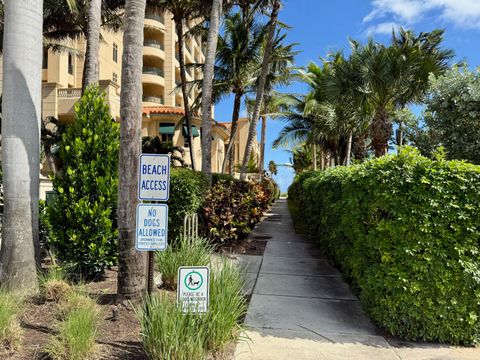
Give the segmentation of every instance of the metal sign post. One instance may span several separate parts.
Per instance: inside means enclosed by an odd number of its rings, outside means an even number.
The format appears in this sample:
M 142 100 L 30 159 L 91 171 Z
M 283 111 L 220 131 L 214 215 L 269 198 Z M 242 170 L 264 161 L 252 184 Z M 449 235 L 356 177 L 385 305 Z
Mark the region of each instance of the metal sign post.
M 165 204 L 153 203 L 157 201 L 168 201 L 169 197 L 170 179 L 170 155 L 162 155 L 142 154 L 140 158 L 138 190 L 138 196 L 140 201 L 149 201 L 149 203 L 140 203 L 137 205 L 136 226 L 136 240 L 135 244 L 137 251 L 148 251 L 147 291 L 149 295 L 153 292 L 154 282 L 154 251 L 163 251 L 167 248 L 168 230 L 168 206 Z

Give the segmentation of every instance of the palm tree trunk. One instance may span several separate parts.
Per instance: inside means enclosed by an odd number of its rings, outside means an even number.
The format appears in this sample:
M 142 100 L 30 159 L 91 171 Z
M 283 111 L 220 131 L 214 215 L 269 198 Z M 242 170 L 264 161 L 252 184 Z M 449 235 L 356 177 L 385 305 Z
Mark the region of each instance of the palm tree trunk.
M 36 0 L 5 0 L 4 46 L 3 50 L 2 155 L 4 196 L 3 241 L 0 252 L 0 284 L 12 290 L 22 290 L 35 291 L 38 287 L 36 270 L 39 258 L 38 210 L 39 196 L 41 89 L 43 2 Z
M 253 142 L 256 137 L 257 133 L 256 129 L 262 105 L 267 75 L 269 70 L 271 54 L 273 46 L 273 42 L 278 18 L 278 14 L 280 10 L 280 0 L 275 0 L 273 4 L 270 20 L 269 30 L 262 65 L 260 76 L 257 87 L 257 94 L 251 123 L 250 124 L 248 137 L 243 160 L 241 175 L 241 179 L 245 180 L 247 166 L 253 146 Z
M 226 172 L 225 171 L 227 162 L 231 163 L 230 164 L 230 168 L 229 170 L 232 174 L 234 163 L 234 145 L 236 134 L 238 127 L 238 123 L 241 105 L 242 93 L 235 93 L 234 104 L 232 115 L 232 125 L 230 131 L 230 137 L 229 142 L 222 166 L 222 173 Z
M 386 155 L 388 151 L 388 140 L 390 139 L 392 132 L 392 127 L 388 120 L 388 115 L 386 109 L 379 109 L 376 113 L 373 120 L 371 127 L 372 133 L 372 145 L 375 153 L 375 157 L 380 157 Z
M 261 117 L 262 121 L 261 133 L 260 152 L 260 156 L 259 173 L 261 177 L 262 175 L 266 165 L 264 163 L 265 159 L 265 152 L 266 132 L 267 119 L 266 115 L 262 115 Z
M 321 146 L 320 149 L 320 170 L 325 170 L 325 157 L 324 152 Z
M 119 266 L 117 291 L 118 300 L 129 299 L 138 299 L 142 296 L 146 286 L 146 254 L 135 250 L 136 207 L 138 202 L 137 194 L 138 184 L 139 157 L 141 153 L 142 91 L 141 79 L 143 58 L 143 34 L 146 0 L 127 0 L 125 7 L 125 19 L 123 43 L 121 98 L 120 146 L 119 165 L 118 208 L 119 252 Z
M 207 41 L 207 47 L 204 68 L 202 92 L 202 171 L 206 176 L 210 184 L 212 179 L 211 162 L 211 140 L 212 122 L 211 115 L 212 93 L 214 73 L 215 58 L 220 24 L 220 18 L 222 10 L 222 0 L 213 0 L 210 20 L 210 24 Z
M 82 95 L 88 85 L 98 84 L 99 78 L 99 58 L 100 38 L 101 16 L 101 10 L 102 0 L 89 0 L 88 5 L 88 21 L 87 26 L 86 49 L 82 86 Z
M 405 123 L 402 121 L 401 121 L 399 126 L 398 133 L 398 141 L 397 145 L 400 147 L 401 146 L 403 146 L 403 130 L 405 126 Z
M 353 140 L 353 133 L 354 132 L 350 131 L 347 144 L 346 152 L 345 165 L 348 166 L 350 165 L 351 161 L 352 142 Z
M 178 39 L 179 61 L 180 68 L 181 86 L 183 98 L 185 115 L 186 122 L 188 134 L 187 134 L 189 141 L 189 149 L 191 161 L 192 170 L 196 171 L 196 163 L 195 159 L 193 137 L 191 128 L 191 124 L 192 120 L 191 115 L 188 97 L 189 94 L 187 88 L 186 69 L 185 65 L 184 46 L 184 41 L 183 26 L 182 19 L 175 19 L 175 26 Z
M 316 171 L 317 169 L 317 149 L 315 141 L 312 146 L 312 154 L 313 170 Z

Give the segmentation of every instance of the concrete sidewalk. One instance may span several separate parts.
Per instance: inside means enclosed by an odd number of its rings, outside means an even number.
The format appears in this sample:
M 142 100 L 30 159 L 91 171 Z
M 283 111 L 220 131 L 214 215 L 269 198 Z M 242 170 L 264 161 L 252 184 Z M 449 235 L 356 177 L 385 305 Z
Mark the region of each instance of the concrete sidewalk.
M 392 360 L 406 359 L 411 360 L 432 359 L 455 360 L 480 360 L 480 349 L 450 347 L 438 345 L 411 343 L 385 339 L 372 324 L 364 313 L 358 301 L 342 278 L 340 273 L 323 258 L 317 246 L 305 240 L 294 232 L 293 225 L 285 200 L 280 200 L 275 204 L 267 219 L 257 226 L 252 235 L 262 238 L 268 238 L 268 243 L 263 257 L 243 257 L 242 262 L 246 263 L 249 276 L 247 292 L 253 291 L 245 323 L 248 329 L 244 335 L 250 339 L 239 342 L 234 359 L 241 360 L 283 360 L 311 359 L 340 360 L 346 359 L 371 360 L 381 359 Z

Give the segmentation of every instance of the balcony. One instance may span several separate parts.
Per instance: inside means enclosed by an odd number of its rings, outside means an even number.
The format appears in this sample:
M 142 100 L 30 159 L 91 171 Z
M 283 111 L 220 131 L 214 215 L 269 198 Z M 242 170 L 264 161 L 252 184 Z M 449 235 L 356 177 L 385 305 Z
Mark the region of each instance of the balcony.
M 160 42 L 156 40 L 151 40 L 149 39 L 144 41 L 144 46 L 146 47 L 150 47 L 162 50 L 163 52 L 164 50 L 164 45 Z
M 145 15 L 145 19 L 152 20 L 159 22 L 163 24 L 165 23 L 164 19 L 164 15 L 161 15 L 152 13 L 148 13 Z
M 165 87 L 165 82 L 163 69 L 161 69 L 157 67 L 152 67 L 144 66 L 142 70 L 142 83 L 144 84 L 148 84 L 153 85 L 158 88 L 159 87 L 163 89 L 164 85 Z
M 164 100 L 163 97 L 153 96 L 149 96 L 145 95 L 144 97 L 143 95 L 142 101 L 145 102 L 154 103 L 159 105 L 163 105 L 164 104 Z
M 164 70 L 156 67 L 143 67 L 142 72 L 143 74 L 161 76 L 159 77 L 164 77 Z
M 145 26 L 155 29 L 155 28 L 163 30 L 165 30 L 165 24 L 164 20 L 165 20 L 163 15 L 154 14 L 150 13 L 145 14 Z

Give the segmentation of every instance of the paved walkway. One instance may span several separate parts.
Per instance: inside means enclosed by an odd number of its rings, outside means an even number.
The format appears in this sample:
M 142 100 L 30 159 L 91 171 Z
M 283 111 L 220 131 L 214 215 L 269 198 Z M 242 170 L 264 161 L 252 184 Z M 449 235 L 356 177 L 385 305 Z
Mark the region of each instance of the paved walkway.
M 294 232 L 293 225 L 285 200 L 281 200 L 275 204 L 265 221 L 258 225 L 252 235 L 261 238 L 269 238 L 263 258 L 259 256 L 244 256 L 241 260 L 247 264 L 248 278 L 248 292 L 253 292 L 245 322 L 248 329 L 245 334 L 250 340 L 242 341 L 237 345 L 235 360 L 308 360 L 313 359 L 330 360 L 357 359 L 374 360 L 378 359 L 393 360 L 405 359 L 412 360 L 434 359 L 451 360 L 480 360 L 480 349 L 466 349 L 427 344 L 409 343 L 396 340 L 386 340 L 371 323 L 338 271 L 330 266 L 320 253 L 317 246 L 305 240 Z

